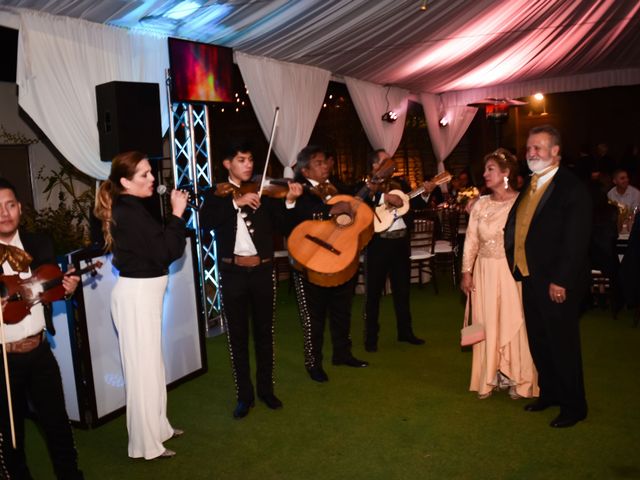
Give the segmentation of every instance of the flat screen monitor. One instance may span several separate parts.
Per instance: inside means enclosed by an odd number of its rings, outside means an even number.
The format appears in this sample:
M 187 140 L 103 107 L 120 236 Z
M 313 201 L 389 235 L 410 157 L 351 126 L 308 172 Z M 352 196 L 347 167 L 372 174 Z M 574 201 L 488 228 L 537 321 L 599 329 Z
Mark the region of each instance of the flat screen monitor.
M 172 84 L 171 94 L 173 102 L 233 102 L 232 75 L 233 61 L 232 50 L 226 47 L 177 39 L 169 37 L 168 42 Z

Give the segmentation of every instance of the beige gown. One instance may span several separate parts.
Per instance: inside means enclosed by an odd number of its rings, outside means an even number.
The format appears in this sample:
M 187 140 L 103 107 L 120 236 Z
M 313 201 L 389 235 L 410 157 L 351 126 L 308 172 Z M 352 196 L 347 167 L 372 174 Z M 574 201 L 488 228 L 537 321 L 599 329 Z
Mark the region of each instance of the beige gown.
M 504 250 L 503 232 L 508 214 L 515 200 L 495 201 L 487 195 L 480 198 L 472 208 L 465 239 L 462 267 L 462 272 L 472 272 L 475 291 L 471 292 L 472 310 L 472 322 L 484 325 L 486 339 L 474 345 L 470 385 L 469 389 L 484 397 L 497 388 L 508 389 L 512 398 L 538 396 L 537 375 L 529 349 L 521 297 L 521 286 L 514 279 L 509 269 Z

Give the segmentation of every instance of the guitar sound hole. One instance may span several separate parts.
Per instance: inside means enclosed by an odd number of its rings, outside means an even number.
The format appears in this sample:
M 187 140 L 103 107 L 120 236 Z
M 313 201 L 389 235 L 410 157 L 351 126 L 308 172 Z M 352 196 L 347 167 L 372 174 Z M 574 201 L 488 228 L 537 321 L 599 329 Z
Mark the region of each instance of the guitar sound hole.
M 342 226 L 342 227 L 350 225 L 353 221 L 351 216 L 345 213 L 341 214 L 340 214 L 335 217 L 335 221 L 338 226 Z

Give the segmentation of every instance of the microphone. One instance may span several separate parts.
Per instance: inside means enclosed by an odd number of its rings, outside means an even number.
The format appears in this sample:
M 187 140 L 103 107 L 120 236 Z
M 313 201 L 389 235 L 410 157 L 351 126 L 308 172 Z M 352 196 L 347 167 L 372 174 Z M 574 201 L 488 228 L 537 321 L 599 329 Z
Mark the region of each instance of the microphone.
M 170 193 L 169 189 L 164 185 L 161 184 L 156 187 L 156 193 L 162 196 L 166 195 L 166 194 Z M 197 205 L 197 203 L 192 202 L 189 200 L 187 200 L 187 206 L 195 210 L 199 210 L 200 208 L 201 207 Z M 193 192 L 189 192 L 189 196 L 191 196 Z

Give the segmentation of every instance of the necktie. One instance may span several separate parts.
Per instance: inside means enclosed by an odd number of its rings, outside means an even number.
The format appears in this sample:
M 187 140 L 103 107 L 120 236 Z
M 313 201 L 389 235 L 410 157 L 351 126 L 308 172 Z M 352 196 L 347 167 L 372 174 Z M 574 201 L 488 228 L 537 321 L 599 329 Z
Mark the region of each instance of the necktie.
M 550 165 L 542 170 L 536 173 L 535 173 L 531 176 L 530 187 L 530 194 L 533 195 L 536 191 L 538 187 L 538 183 L 539 179 L 557 167 L 554 165 Z
M 537 184 L 540 177 L 540 175 L 538 174 L 533 174 L 531 178 L 530 187 L 530 191 L 531 195 L 535 194 L 535 193 L 537 189 Z
M 25 251 L 15 246 L 0 244 L 0 265 L 6 261 L 8 261 L 13 270 L 19 272 L 24 272 L 28 271 L 29 266 L 33 258 Z

